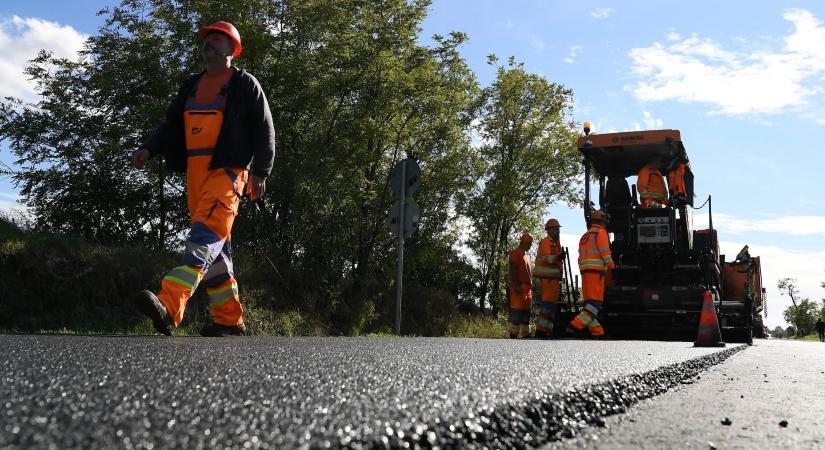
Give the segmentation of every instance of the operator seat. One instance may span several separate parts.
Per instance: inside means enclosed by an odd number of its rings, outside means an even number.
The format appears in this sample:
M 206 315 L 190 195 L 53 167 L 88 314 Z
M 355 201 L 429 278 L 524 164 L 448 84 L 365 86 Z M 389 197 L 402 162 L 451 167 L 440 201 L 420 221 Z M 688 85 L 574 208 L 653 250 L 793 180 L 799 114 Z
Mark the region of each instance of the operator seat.
M 616 231 L 624 233 L 628 228 L 629 214 L 632 203 L 632 199 L 630 189 L 626 178 L 619 176 L 609 176 L 606 182 L 605 191 L 605 201 L 602 209 L 609 214 L 610 220 L 608 226 L 609 231 Z

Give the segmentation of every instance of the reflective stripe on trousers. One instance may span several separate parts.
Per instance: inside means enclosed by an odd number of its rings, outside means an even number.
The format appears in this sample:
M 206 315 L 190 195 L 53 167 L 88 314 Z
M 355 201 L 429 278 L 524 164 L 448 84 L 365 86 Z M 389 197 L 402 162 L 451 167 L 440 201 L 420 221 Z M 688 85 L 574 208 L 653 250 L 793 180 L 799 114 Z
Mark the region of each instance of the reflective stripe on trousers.
M 585 306 L 575 318 L 571 322 L 572 327 L 577 330 L 588 328 L 592 335 L 597 336 L 603 335 L 604 331 L 601 325 L 597 320 L 597 316 L 602 306 L 602 301 L 586 301 Z
M 530 309 L 511 309 L 509 315 L 509 323 L 508 330 L 511 337 L 528 337 L 530 333 L 529 328 L 531 313 Z

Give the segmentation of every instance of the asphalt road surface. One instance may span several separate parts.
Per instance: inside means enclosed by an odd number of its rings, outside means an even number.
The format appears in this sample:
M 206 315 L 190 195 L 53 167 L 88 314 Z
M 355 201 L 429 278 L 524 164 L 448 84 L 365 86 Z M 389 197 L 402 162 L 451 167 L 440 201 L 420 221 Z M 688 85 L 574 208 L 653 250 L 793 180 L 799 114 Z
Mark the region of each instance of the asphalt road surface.
M 0 335 L 0 415 L 0 447 L 71 448 L 324 448 L 328 447 L 377 448 L 453 447 L 532 448 L 607 425 L 611 415 L 622 413 L 640 401 L 697 380 L 705 370 L 731 357 L 738 362 L 763 348 L 699 349 L 688 343 L 624 341 L 528 341 L 422 338 L 239 338 L 30 336 Z M 784 372 L 775 367 L 767 379 L 779 383 Z M 712 417 L 728 413 L 739 428 L 737 414 L 718 411 Z M 737 371 L 731 378 L 751 376 Z M 706 381 L 704 375 L 694 386 L 698 388 Z
M 825 448 L 825 343 L 777 340 L 754 340 L 756 345 L 734 355 L 724 363 L 712 368 L 694 383 L 683 385 L 665 394 L 639 403 L 624 414 L 608 418 L 603 428 L 588 428 L 576 438 L 549 445 L 547 449 L 566 448 L 609 449 L 623 448 L 646 449 L 680 448 L 685 449 L 806 449 Z

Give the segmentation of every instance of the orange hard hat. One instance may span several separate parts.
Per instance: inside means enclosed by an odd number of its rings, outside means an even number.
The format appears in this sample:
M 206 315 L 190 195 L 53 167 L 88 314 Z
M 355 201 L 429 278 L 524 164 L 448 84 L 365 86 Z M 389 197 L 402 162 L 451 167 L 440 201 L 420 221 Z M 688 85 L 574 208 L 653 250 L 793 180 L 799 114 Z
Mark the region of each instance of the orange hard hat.
M 597 221 L 606 222 L 607 216 L 603 211 L 599 210 L 596 210 L 590 213 L 590 220 L 593 221 Z
M 545 227 L 545 230 L 552 228 L 559 228 L 561 227 L 559 222 L 555 219 L 549 219 L 546 223 L 544 229 Z
M 520 239 L 520 244 L 528 244 L 526 243 L 532 244 L 534 239 L 533 240 L 533 236 L 529 233 L 523 233 Z
M 223 21 L 219 21 L 201 29 L 199 33 L 201 39 L 205 39 L 208 34 L 213 31 L 222 33 L 230 37 L 234 44 L 234 48 L 233 57 L 237 57 L 241 54 L 242 48 L 241 39 L 238 31 L 233 24 Z

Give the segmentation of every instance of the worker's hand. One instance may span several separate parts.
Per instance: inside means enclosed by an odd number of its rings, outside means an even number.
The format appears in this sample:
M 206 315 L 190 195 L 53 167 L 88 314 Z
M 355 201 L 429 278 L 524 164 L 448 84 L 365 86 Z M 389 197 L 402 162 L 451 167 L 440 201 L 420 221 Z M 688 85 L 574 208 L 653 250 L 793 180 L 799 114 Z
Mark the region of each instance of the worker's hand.
M 266 179 L 259 177 L 255 175 L 252 175 L 250 180 L 247 194 L 249 195 L 250 200 L 254 201 L 261 197 L 265 193 L 266 189 Z
M 134 151 L 131 156 L 133 166 L 139 170 L 143 169 L 150 156 L 150 152 L 145 148 L 141 148 Z
M 560 253 L 559 254 L 559 259 L 564 260 L 566 257 L 566 251 L 562 249 Z

